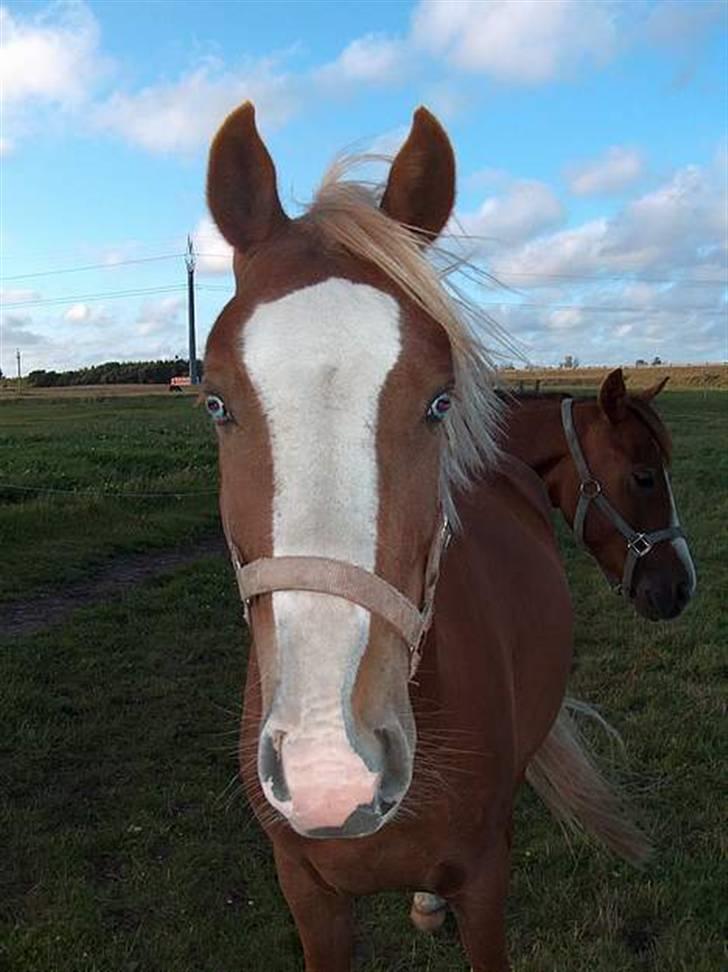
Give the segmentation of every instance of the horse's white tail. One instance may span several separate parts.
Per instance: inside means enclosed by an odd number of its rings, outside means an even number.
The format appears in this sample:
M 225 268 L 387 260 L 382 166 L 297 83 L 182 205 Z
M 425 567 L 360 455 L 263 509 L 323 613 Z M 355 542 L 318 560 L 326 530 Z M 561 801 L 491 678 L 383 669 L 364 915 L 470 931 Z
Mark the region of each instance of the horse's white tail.
M 590 754 L 575 722 L 569 714 L 569 710 L 594 718 L 612 735 L 618 735 L 594 709 L 584 703 L 566 699 L 549 734 L 532 759 L 526 771 L 526 779 L 559 821 L 568 829 L 585 831 L 597 839 L 618 855 L 635 864 L 643 862 L 651 850 L 648 839 L 629 818 L 624 809 L 620 796 L 601 773 Z

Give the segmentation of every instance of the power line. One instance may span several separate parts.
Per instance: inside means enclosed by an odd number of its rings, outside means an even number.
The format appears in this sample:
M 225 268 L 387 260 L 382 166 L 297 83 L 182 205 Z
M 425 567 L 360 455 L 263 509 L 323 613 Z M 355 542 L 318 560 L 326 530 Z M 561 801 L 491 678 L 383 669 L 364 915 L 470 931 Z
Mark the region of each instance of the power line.
M 668 312 L 720 312 L 723 308 L 710 305 L 682 305 L 666 308 L 649 308 L 628 305 L 614 306 L 543 303 L 530 302 L 510 303 L 502 301 L 487 301 L 477 300 L 478 305 L 512 308 L 545 309 L 572 309 L 593 312 L 640 312 L 651 313 L 660 312 L 664 310 Z M 220 285 L 202 285 L 197 288 L 201 290 L 220 292 L 230 292 L 230 288 Z
M 614 305 L 610 306 L 561 303 L 533 302 L 509 303 L 502 301 L 488 301 L 478 300 L 479 305 L 498 307 L 512 307 L 534 309 L 572 309 L 592 312 L 629 313 L 653 313 L 663 311 L 670 313 L 681 312 L 719 312 L 724 309 L 720 306 L 706 305 L 678 305 L 662 308 L 650 308 L 634 305 Z M 144 296 L 178 292 L 185 289 L 183 285 L 176 284 L 142 288 L 132 288 L 123 290 L 96 292 L 59 297 L 34 298 L 25 300 L 2 303 L 3 310 L 37 307 L 62 305 L 71 303 Z M 198 284 L 196 289 L 204 291 L 231 293 L 229 285 Z M 183 257 L 183 253 L 165 256 L 146 258 L 126 263 L 136 263 Z M 68 270 L 48 271 L 47 274 L 72 272 L 72 268 Z M 92 269 L 90 267 L 74 269 Z M 17 277 L 4 279 L 21 279 Z
M 620 313 L 643 313 L 648 314 L 663 313 L 694 312 L 717 313 L 728 311 L 727 307 L 718 307 L 711 305 L 680 305 L 668 307 L 618 306 L 567 304 L 534 303 L 528 302 L 512 303 L 489 301 L 478 301 L 488 306 L 518 309 L 522 308 L 533 309 L 567 310 L 571 309 L 591 312 Z
M 78 302 L 90 302 L 98 300 L 143 296 L 155 294 L 179 292 L 185 290 L 185 284 L 176 284 L 147 288 L 133 289 L 118 291 L 99 292 L 88 294 L 79 294 L 66 297 L 44 298 L 12 302 L 2 304 L 2 309 L 22 309 L 27 307 L 46 306 L 52 306 Z
M 728 278 L 724 279 L 691 278 L 642 275 L 628 269 L 619 274 L 553 273 L 534 270 L 518 270 L 505 267 L 495 267 L 487 271 L 495 276 L 501 274 L 505 276 L 555 280 L 591 281 L 598 283 L 603 281 L 646 282 L 651 283 L 705 286 L 728 286 Z M 184 251 L 148 257 L 134 258 L 112 262 L 91 264 L 5 276 L 0 277 L 0 283 L 95 270 L 108 270 L 116 267 L 156 262 L 184 257 Z M 196 256 L 211 259 L 229 259 L 229 253 L 207 253 L 198 251 Z
M 179 258 L 185 255 L 181 253 L 166 254 L 157 256 L 116 261 L 108 263 L 94 264 L 29 273 L 0 277 L 0 283 L 56 275 L 103 269 L 111 269 L 121 266 L 146 263 Z
M 694 279 L 679 277 L 670 278 L 666 277 L 638 276 L 629 271 L 622 274 L 596 274 L 592 275 L 584 274 L 548 273 L 536 271 L 519 271 L 501 267 L 497 267 L 490 270 L 493 275 L 497 275 L 551 279 L 580 280 L 599 282 L 603 281 L 644 282 L 671 284 L 713 286 L 728 286 L 728 277 L 722 280 Z

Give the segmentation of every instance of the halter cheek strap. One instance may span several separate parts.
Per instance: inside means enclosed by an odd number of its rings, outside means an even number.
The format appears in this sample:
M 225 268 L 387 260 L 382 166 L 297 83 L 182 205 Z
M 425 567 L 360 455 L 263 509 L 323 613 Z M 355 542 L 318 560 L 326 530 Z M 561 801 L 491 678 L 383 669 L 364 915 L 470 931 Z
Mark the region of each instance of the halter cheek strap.
M 580 478 L 579 496 L 573 523 L 573 532 L 578 543 L 588 550 L 584 535 L 586 517 L 592 503 L 613 524 L 625 539 L 627 550 L 622 578 L 614 584 L 616 592 L 629 598 L 632 593 L 632 581 L 638 561 L 649 553 L 657 543 L 685 537 L 679 523 L 667 469 L 663 469 L 671 506 L 671 522 L 668 527 L 648 532 L 641 532 L 633 529 L 607 499 L 598 480 L 594 478 L 588 466 L 576 433 L 573 415 L 574 399 L 566 398 L 561 403 L 562 423 L 568 447 Z
M 284 590 L 307 591 L 336 596 L 357 604 L 386 621 L 399 635 L 408 647 L 410 654 L 410 679 L 415 675 L 420 662 L 423 641 L 432 621 L 435 593 L 440 571 L 441 560 L 451 538 L 451 529 L 444 515 L 431 543 L 425 573 L 422 607 L 418 609 L 404 594 L 380 576 L 353 564 L 329 558 L 310 556 L 285 556 L 259 559 L 247 564 L 243 564 L 237 549 L 228 537 L 232 561 L 247 620 L 249 603 L 258 596 Z

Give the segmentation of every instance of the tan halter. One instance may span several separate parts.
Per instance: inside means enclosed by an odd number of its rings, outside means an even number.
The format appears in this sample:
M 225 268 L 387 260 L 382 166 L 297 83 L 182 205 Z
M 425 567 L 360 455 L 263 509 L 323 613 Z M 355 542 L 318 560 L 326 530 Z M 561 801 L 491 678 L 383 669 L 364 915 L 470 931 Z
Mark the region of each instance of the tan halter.
M 336 596 L 357 604 L 389 623 L 404 641 L 410 652 L 410 678 L 414 677 L 421 659 L 422 644 L 432 621 L 435 592 L 439 577 L 442 556 L 450 541 L 451 531 L 447 518 L 443 515 L 432 539 L 425 571 L 423 600 L 421 610 L 395 587 L 376 574 L 347 562 L 316 556 L 285 556 L 259 559 L 247 564 L 243 562 L 236 547 L 228 540 L 240 594 L 248 620 L 248 605 L 253 598 L 277 591 L 290 590 L 314 592 Z

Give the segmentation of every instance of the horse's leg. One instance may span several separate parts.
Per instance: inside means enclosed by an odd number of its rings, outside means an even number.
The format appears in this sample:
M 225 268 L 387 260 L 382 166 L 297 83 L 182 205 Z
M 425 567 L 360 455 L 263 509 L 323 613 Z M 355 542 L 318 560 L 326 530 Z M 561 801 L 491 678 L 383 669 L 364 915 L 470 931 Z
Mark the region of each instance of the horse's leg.
M 305 961 L 305 972 L 350 972 L 353 948 L 353 920 L 352 897 L 326 889 L 305 865 L 292 861 L 274 848 L 277 872 L 280 885 L 296 924 L 304 953 Z
M 462 943 L 472 967 L 472 972 L 507 972 L 510 968 L 507 952 L 505 929 L 505 901 L 508 887 L 510 867 L 510 849 L 504 834 L 500 844 L 485 857 L 480 871 L 462 890 L 447 900 L 455 913 Z

